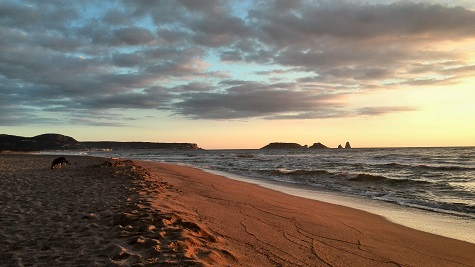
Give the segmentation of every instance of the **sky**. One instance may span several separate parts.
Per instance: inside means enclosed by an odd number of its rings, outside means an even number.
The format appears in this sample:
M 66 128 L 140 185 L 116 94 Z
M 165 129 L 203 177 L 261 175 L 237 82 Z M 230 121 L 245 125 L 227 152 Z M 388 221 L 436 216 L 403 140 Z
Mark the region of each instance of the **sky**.
M 475 146 L 475 0 L 384 1 L 316 0 L 222 1 L 216 0 L 162 1 L 156 0 L 119 1 L 85 0 L 81 1 L 45 0 L 40 1 L 0 0 L 0 133 L 27 136 L 33 136 L 44 133 L 60 133 L 82 141 L 111 140 L 116 141 L 189 142 L 206 149 L 247 148 L 260 148 L 271 142 L 293 142 L 310 145 L 318 141 L 333 148 L 349 140 L 353 147 Z

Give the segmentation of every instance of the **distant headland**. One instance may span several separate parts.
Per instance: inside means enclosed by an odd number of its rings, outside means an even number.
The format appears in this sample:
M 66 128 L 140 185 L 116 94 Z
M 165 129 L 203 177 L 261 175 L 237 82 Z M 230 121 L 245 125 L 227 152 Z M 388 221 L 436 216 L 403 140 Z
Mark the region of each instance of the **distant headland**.
M 126 142 L 104 141 L 100 141 L 80 142 L 71 137 L 59 134 L 43 134 L 32 137 L 27 137 L 3 134 L 0 134 L 0 151 L 36 151 L 59 150 L 103 150 L 107 149 L 116 150 L 139 149 L 158 149 L 181 150 L 196 150 L 201 149 L 196 143 L 168 143 L 146 142 Z
M 311 146 L 310 147 L 306 145 L 301 145 L 297 143 L 274 142 L 273 142 L 261 148 L 262 149 L 329 149 L 331 148 L 319 142 L 315 143 Z M 344 149 L 350 149 L 351 147 L 350 143 L 346 142 Z M 339 149 L 343 149 L 343 148 L 340 143 L 338 147 Z

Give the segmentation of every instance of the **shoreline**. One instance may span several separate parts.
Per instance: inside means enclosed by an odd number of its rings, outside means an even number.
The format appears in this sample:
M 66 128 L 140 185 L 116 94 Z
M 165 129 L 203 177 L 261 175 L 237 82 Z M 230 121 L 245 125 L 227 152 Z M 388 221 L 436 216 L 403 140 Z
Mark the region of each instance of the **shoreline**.
M 358 196 L 346 195 L 342 193 L 327 191 L 319 191 L 311 190 L 301 187 L 275 182 L 266 181 L 231 173 L 206 169 L 201 170 L 230 179 L 252 184 L 262 187 L 277 191 L 290 195 L 324 202 L 339 205 L 364 211 L 377 215 L 382 216 L 390 221 L 403 226 L 422 231 L 475 244 L 475 220 L 469 218 L 448 214 L 399 205 L 382 201 L 369 199 Z M 426 223 L 430 220 L 430 224 Z
M 174 199 L 186 209 L 187 218 L 201 224 L 207 233 L 213 233 L 230 254 L 243 266 L 274 266 L 280 264 L 284 266 L 378 266 L 406 265 L 415 266 L 473 266 L 475 245 L 470 243 L 416 230 L 391 222 L 380 216 L 352 208 L 294 196 L 245 182 L 233 180 L 220 175 L 214 175 L 199 169 L 171 164 L 143 161 L 135 161 L 140 165 L 158 175 L 181 191 Z
M 475 266 L 475 244 L 419 231 L 393 223 L 380 216 L 356 209 L 293 196 L 245 182 L 238 181 L 190 167 L 154 162 L 79 156 L 66 156 L 72 164 L 58 170 L 51 170 L 51 162 L 55 155 L 0 155 L 0 237 L 5 241 L 0 244 L 0 261 L 11 266 L 34 265 L 73 265 L 80 266 L 105 265 L 120 266 L 143 265 L 190 266 L 460 266 Z

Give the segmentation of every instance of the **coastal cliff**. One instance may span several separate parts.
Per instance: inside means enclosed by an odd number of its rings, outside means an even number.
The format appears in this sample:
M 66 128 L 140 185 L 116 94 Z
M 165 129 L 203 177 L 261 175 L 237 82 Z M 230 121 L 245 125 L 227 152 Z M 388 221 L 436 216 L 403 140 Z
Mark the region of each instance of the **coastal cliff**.
M 159 149 L 182 150 L 194 150 L 201 149 L 196 143 L 166 143 L 144 142 L 116 142 L 110 141 L 80 142 L 71 137 L 59 134 L 44 134 L 32 137 L 25 137 L 12 135 L 0 134 L 0 151 L 35 151 L 58 150 L 85 150 L 108 149 L 115 150 L 138 149 Z
M 88 149 L 108 149 L 117 150 L 140 149 L 158 149 L 181 150 L 196 150 L 201 149 L 197 144 L 193 143 L 167 143 L 145 142 L 123 142 L 105 141 L 101 141 L 95 142 L 90 141 L 81 143 Z

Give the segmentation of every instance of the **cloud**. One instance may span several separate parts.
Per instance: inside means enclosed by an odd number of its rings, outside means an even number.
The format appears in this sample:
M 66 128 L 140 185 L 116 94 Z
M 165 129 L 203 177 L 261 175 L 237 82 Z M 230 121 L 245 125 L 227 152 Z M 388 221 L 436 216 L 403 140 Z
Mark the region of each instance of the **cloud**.
M 271 119 L 285 116 L 290 117 L 283 114 L 292 114 L 292 117 L 305 117 L 311 112 L 314 114 L 321 114 L 317 117 L 328 117 L 328 113 L 333 113 L 338 105 L 332 102 L 338 100 L 339 95 L 333 95 L 315 94 L 309 91 L 302 91 L 294 90 L 295 84 L 275 84 L 246 83 L 226 89 L 228 90 L 218 93 L 214 92 L 202 93 L 190 93 L 182 95 L 183 100 L 174 105 L 177 114 L 194 118 L 205 119 L 226 119 L 253 118 L 257 117 Z
M 259 8 L 252 11 L 252 16 L 257 22 L 259 29 L 263 34 L 263 40 L 271 45 L 281 47 L 291 45 L 291 46 L 312 47 L 323 38 L 339 38 L 349 41 L 387 38 L 392 39 L 396 37 L 401 38 L 411 37 L 416 38 L 451 39 L 464 38 L 475 35 L 475 29 L 471 26 L 475 21 L 474 12 L 460 7 L 448 7 L 440 5 L 424 3 L 415 3 L 407 1 L 396 2 L 391 4 L 369 4 L 364 2 L 348 1 L 302 1 L 300 5 L 294 5 L 289 12 L 274 11 L 270 8 Z
M 41 123 L 58 119 L 54 112 L 91 114 L 111 112 L 102 121 L 120 120 L 124 116 L 116 110 L 139 109 L 157 110 L 189 118 L 222 119 L 260 118 L 267 119 L 311 119 L 384 114 L 412 110 L 397 108 L 364 108 L 354 111 L 347 108 L 341 97 L 346 94 L 402 86 L 433 86 L 457 83 L 464 77 L 473 76 L 475 70 L 466 53 L 470 48 L 459 49 L 475 38 L 475 12 L 465 7 L 403 1 L 386 4 L 373 4 L 369 1 L 272 1 L 238 2 L 214 0 L 186 1 L 100 1 L 92 0 L 72 2 L 63 0 L 23 1 L 0 1 L 0 92 L 2 108 L 1 125 Z M 458 45 L 448 49 L 446 43 Z M 82 122 L 90 125 L 95 123 L 91 120 Z M 117 126 L 121 122 L 109 122 Z
M 106 36 L 96 37 L 96 42 L 98 38 L 101 42 L 105 42 L 106 45 L 126 45 L 131 46 L 144 45 L 152 42 L 155 38 L 151 31 L 145 28 L 141 27 L 125 27 L 123 28 L 116 29 L 111 32 L 107 32 Z
M 364 107 L 357 110 L 357 114 L 371 116 L 376 116 L 383 115 L 388 113 L 412 111 L 417 110 L 413 107 L 405 106 L 399 106 L 391 107 L 385 106 L 381 106 L 379 107 Z
M 190 91 L 186 94 L 182 95 L 183 100 L 175 104 L 173 108 L 177 114 L 197 119 L 238 119 L 259 118 L 271 120 L 294 119 L 320 119 L 344 117 L 367 116 L 378 116 L 390 113 L 399 112 L 409 112 L 417 109 L 409 106 L 399 106 L 365 107 L 356 110 L 352 110 L 345 107 L 341 100 L 345 96 L 342 94 L 332 94 L 313 91 L 307 91 L 295 90 L 298 84 L 276 84 L 242 83 L 238 81 L 230 81 L 226 84 L 235 84 L 222 93 L 208 92 L 207 93 Z
M 9 103 L 4 100 L 8 100 L 3 96 L 5 95 L 0 95 L 0 125 L 7 126 L 16 126 L 26 124 L 33 124 L 33 125 L 37 124 L 46 123 L 48 119 L 39 117 L 40 116 L 35 115 L 36 110 L 29 108 Z
M 171 95 L 165 88 L 159 87 L 155 87 L 153 88 L 149 88 L 140 92 L 129 92 L 117 94 L 103 95 L 97 98 L 89 98 L 82 103 L 86 108 L 99 109 L 115 109 L 119 108 L 124 109 L 130 108 L 139 109 L 152 109 L 165 108 L 166 104 L 170 99 Z
M 376 74 L 384 76 L 392 75 L 391 79 L 412 79 L 396 71 L 411 64 L 427 61 L 446 61 L 461 56 L 451 51 L 442 50 L 435 45 L 445 40 L 457 41 L 475 37 L 475 12 L 459 7 L 449 7 L 421 3 L 399 2 L 387 5 L 340 1 L 327 2 L 323 1 L 309 3 L 302 1 L 300 5 L 293 5 L 288 12 L 269 12 L 273 7 L 280 10 L 279 1 L 268 9 L 258 8 L 251 12 L 252 17 L 256 22 L 256 27 L 259 34 L 259 44 L 266 44 L 264 53 L 260 50 L 262 45 L 253 49 L 226 51 L 226 59 L 241 58 L 255 62 L 271 62 L 278 65 L 299 68 L 303 71 L 316 73 L 321 77 L 334 73 L 341 72 L 343 68 L 354 68 L 360 72 L 347 72 L 345 77 L 356 80 L 370 78 Z M 372 79 L 378 81 L 385 81 L 377 76 Z M 373 72 L 379 67 L 378 73 Z M 240 51 L 240 55 L 235 52 Z
M 68 22 L 77 19 L 79 15 L 78 5 L 68 3 L 67 1 L 42 1 L 35 3 L 28 3 L 28 1 L 11 1 L 7 0 L 0 2 L 0 24 L 3 27 L 7 27 L 20 29 L 26 32 L 35 31 L 49 31 L 53 30 L 60 31 L 68 30 Z

